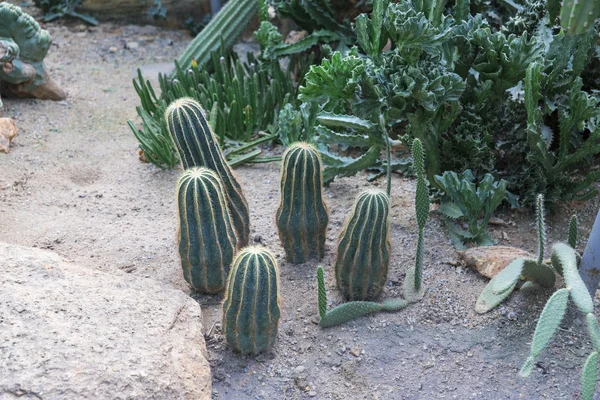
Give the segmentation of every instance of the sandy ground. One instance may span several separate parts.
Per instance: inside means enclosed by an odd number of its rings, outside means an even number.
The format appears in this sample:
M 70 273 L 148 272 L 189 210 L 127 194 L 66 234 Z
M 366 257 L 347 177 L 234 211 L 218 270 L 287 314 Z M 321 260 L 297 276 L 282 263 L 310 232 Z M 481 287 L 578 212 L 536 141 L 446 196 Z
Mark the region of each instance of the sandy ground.
M 282 316 L 276 348 L 256 358 L 234 355 L 223 342 L 220 330 L 220 296 L 196 296 L 203 308 L 215 399 L 568 399 L 578 399 L 581 366 L 592 347 L 580 319 L 565 329 L 542 356 L 530 379 L 518 378 L 517 371 L 525 360 L 536 320 L 550 292 L 517 293 L 495 310 L 481 317 L 473 311 L 475 300 L 487 281 L 475 272 L 451 265 L 456 255 L 435 213 L 426 226 L 425 300 L 399 313 L 369 316 L 336 328 L 324 329 L 317 326 L 315 263 L 294 266 L 285 263 L 273 220 L 278 198 L 279 164 L 242 166 L 236 170 L 251 208 L 252 240 L 268 247 L 277 255 L 281 270 Z M 171 61 L 183 50 L 189 38 L 181 31 L 166 31 L 151 27 L 102 25 L 94 30 L 72 23 L 47 25 L 55 41 L 46 63 L 52 74 L 70 94 L 64 102 L 5 99 L 4 116 L 15 118 L 20 129 L 9 155 L 0 154 L 0 241 L 49 249 L 81 265 L 105 271 L 122 270 L 156 280 L 189 293 L 178 263 L 174 190 L 180 170 L 161 170 L 138 161 L 136 140 L 126 124 L 128 118 L 137 121 L 135 109 L 139 102 L 130 81 L 137 66 Z M 395 175 L 393 180 L 392 233 L 393 254 L 388 285 L 382 298 L 399 296 L 406 268 L 414 263 L 416 225 L 412 202 L 415 182 Z M 323 261 L 331 306 L 340 302 L 332 274 L 336 237 L 356 195 L 370 184 L 361 176 L 336 180 L 325 192 L 331 213 L 326 256 Z M 532 215 L 508 211 L 500 216 L 511 226 L 492 230 L 500 244 L 519 246 L 531 251 L 537 249 Z M 548 221 L 550 240 L 564 240 L 570 213 L 576 209 L 582 221 L 582 238 L 588 235 L 599 202 L 567 205 Z M 280 153 L 279 147 L 265 152 Z

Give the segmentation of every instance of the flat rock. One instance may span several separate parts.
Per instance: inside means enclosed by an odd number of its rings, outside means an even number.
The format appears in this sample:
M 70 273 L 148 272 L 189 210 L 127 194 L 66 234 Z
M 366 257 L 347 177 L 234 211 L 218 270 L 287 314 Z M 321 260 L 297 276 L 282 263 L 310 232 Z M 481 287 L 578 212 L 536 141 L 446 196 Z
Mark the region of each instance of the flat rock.
M 200 306 L 181 291 L 169 288 L 152 280 L 123 273 L 109 274 L 72 265 L 53 252 L 0 243 L 0 399 L 210 399 L 212 393 L 210 367 L 207 361 Z
M 466 266 L 473 268 L 483 275 L 491 279 L 507 266 L 515 259 L 520 258 L 537 259 L 536 256 L 524 250 L 518 248 L 507 246 L 480 246 L 457 252 L 460 259 L 464 262 Z

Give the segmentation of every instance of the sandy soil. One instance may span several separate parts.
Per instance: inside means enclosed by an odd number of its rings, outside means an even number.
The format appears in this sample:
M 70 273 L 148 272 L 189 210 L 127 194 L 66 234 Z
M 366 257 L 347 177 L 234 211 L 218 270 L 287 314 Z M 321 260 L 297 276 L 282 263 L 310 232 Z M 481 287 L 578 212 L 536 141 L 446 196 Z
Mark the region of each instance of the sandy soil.
M 517 293 L 495 310 L 481 317 L 473 311 L 475 300 L 487 281 L 475 272 L 451 265 L 456 256 L 434 212 L 426 227 L 425 300 L 395 315 L 382 313 L 327 330 L 317 326 L 315 263 L 293 266 L 285 262 L 273 222 L 278 198 L 278 164 L 243 166 L 236 170 L 251 207 L 252 239 L 275 252 L 280 263 L 283 306 L 277 346 L 269 353 L 255 358 L 234 355 L 223 342 L 220 333 L 220 296 L 194 296 L 203 308 L 215 399 L 560 399 L 579 399 L 580 369 L 592 346 L 578 317 L 572 327 L 566 327 L 541 358 L 530 379 L 519 379 L 517 372 L 526 357 L 535 322 L 550 292 Z M 177 253 L 174 189 L 180 170 L 161 170 L 138 161 L 136 141 L 125 121 L 135 119 L 138 99 L 130 82 L 134 72 L 141 65 L 170 61 L 182 51 L 189 38 L 182 32 L 146 27 L 105 25 L 92 29 L 69 23 L 47 25 L 55 41 L 46 62 L 53 76 L 68 90 L 69 98 L 63 102 L 5 99 L 4 116 L 15 118 L 20 130 L 9 155 L 0 154 L 0 241 L 50 249 L 79 264 L 104 271 L 125 270 L 189 292 L 180 270 Z M 415 182 L 395 175 L 393 183 L 392 264 L 384 297 L 399 296 L 406 268 L 413 264 L 416 244 L 416 225 L 412 202 Z M 336 180 L 325 192 L 331 213 L 327 256 L 323 261 L 331 306 L 340 302 L 332 274 L 336 237 L 355 196 L 368 185 L 364 175 Z M 535 252 L 535 233 L 532 215 L 509 211 L 499 216 L 511 225 L 492 230 L 500 244 L 515 245 Z M 575 209 L 581 216 L 583 238 L 588 234 L 599 202 L 567 205 L 548 221 L 550 241 L 565 239 L 568 218 Z M 282 149 L 264 149 L 277 154 Z M 135 41 L 139 47 L 125 45 Z

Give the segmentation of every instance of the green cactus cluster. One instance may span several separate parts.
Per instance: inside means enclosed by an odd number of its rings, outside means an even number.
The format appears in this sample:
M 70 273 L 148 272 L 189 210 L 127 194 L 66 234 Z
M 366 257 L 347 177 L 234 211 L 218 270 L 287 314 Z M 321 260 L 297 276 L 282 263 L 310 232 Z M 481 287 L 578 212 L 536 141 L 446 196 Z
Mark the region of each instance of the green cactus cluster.
M 535 364 L 536 360 L 547 346 L 557 331 L 566 313 L 568 303 L 570 299 L 580 311 L 585 315 L 589 334 L 593 345 L 593 350 L 588 357 L 583 367 L 581 383 L 583 400 L 592 400 L 598 377 L 598 355 L 600 351 L 600 330 L 597 319 L 594 314 L 594 305 L 593 300 L 579 274 L 577 253 L 569 244 L 559 243 L 553 246 L 551 259 L 552 265 L 556 271 L 561 271 L 564 278 L 566 287 L 558 290 L 549 298 L 538 320 L 530 348 L 530 354 L 519 373 L 522 377 L 528 377 L 531 373 Z
M 251 246 L 244 249 L 237 255 L 232 265 L 227 285 L 223 307 L 222 331 L 226 341 L 234 350 L 243 354 L 257 354 L 267 350 L 273 345 L 276 339 L 280 315 L 279 282 L 279 273 L 277 263 L 274 256 L 263 247 Z
M 228 271 L 237 249 L 238 241 L 226 200 L 225 192 L 220 179 L 214 171 L 204 167 L 194 167 L 185 171 L 179 180 L 177 186 L 177 200 L 179 219 L 179 251 L 184 277 L 193 289 L 202 292 L 212 294 L 222 291 L 226 283 Z
M 179 154 L 184 169 L 200 166 L 206 167 L 215 171 L 222 181 L 225 190 L 225 194 L 237 234 L 240 246 L 246 246 L 249 241 L 249 212 L 247 202 L 241 188 L 230 167 L 227 163 L 215 136 L 206 118 L 206 114 L 199 103 L 190 98 L 182 98 L 173 102 L 166 110 L 166 118 L 169 132 Z
M 381 292 L 387 280 L 390 255 L 390 199 L 384 191 L 376 190 L 370 190 L 359 194 L 340 234 L 339 239 L 335 269 L 336 279 L 338 288 L 346 299 L 363 301 L 377 297 Z
M 520 258 L 516 259 L 494 277 L 483 290 L 476 303 L 475 310 L 479 313 L 484 313 L 489 311 L 494 308 L 508 297 L 519 284 L 522 281 L 534 283 L 542 287 L 549 288 L 554 287 L 556 280 L 555 271 L 562 275 L 560 264 L 553 264 L 554 269 L 544 263 L 544 256 L 546 244 L 546 232 L 544 206 L 544 197 L 540 193 L 536 200 L 536 225 L 538 236 L 538 250 L 537 259 L 530 259 Z M 568 239 L 568 243 L 574 245 L 577 240 L 577 218 L 573 216 L 570 223 Z
M 290 146 L 284 153 L 281 171 L 281 192 L 280 203 L 276 213 L 276 221 L 280 238 L 288 261 L 294 264 L 304 263 L 310 259 L 320 260 L 324 256 L 328 218 L 328 209 L 323 198 L 322 187 L 322 172 L 320 156 L 316 149 L 308 143 L 299 142 Z

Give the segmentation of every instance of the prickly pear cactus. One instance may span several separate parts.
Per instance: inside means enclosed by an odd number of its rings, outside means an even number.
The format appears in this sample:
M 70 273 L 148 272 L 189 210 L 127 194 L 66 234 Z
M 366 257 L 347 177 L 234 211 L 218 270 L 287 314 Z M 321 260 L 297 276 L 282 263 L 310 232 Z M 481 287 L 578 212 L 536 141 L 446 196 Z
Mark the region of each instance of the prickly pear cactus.
M 167 109 L 166 118 L 169 132 L 179 154 L 184 170 L 197 166 L 203 166 L 214 170 L 222 180 L 226 193 L 227 202 L 234 222 L 240 245 L 245 246 L 249 241 L 249 212 L 247 202 L 241 188 L 232 171 L 225 159 L 207 119 L 204 111 L 198 102 L 190 98 L 180 98 L 172 103 Z
M 0 80 L 6 82 L 10 90 L 20 97 L 33 97 L 42 99 L 61 100 L 66 97 L 66 93 L 51 80 L 46 71 L 43 63 L 51 44 L 51 39 L 48 32 L 40 28 L 39 24 L 30 16 L 22 11 L 20 7 L 4 2 L 0 6 Z
M 381 292 L 387 280 L 390 252 L 390 200 L 385 192 L 377 190 L 370 190 L 360 194 L 356 200 L 352 210 L 346 221 L 339 238 L 337 257 L 335 267 L 337 286 L 347 300 L 365 300 L 377 297 Z
M 279 301 L 279 273 L 275 258 L 269 251 L 260 247 L 252 246 L 244 249 L 238 254 L 234 261 L 230 272 L 223 305 L 223 319 L 222 328 L 226 341 L 234 350 L 243 354 L 257 354 L 270 348 L 276 340 L 280 312 Z
M 187 169 L 179 180 L 177 187 L 177 201 L 179 217 L 179 252 L 185 280 L 197 291 L 212 294 L 222 291 L 226 283 L 228 271 L 237 249 L 238 240 L 236 234 L 226 201 L 224 189 L 220 179 L 215 172 L 203 167 Z
M 324 256 L 328 216 L 328 210 L 322 194 L 322 175 L 320 158 L 316 149 L 308 143 L 296 143 L 289 147 L 284 154 L 281 172 L 281 195 L 280 202 L 276 215 L 276 221 L 281 241 L 288 261 L 295 264 L 303 263 L 310 259 L 320 260 Z

